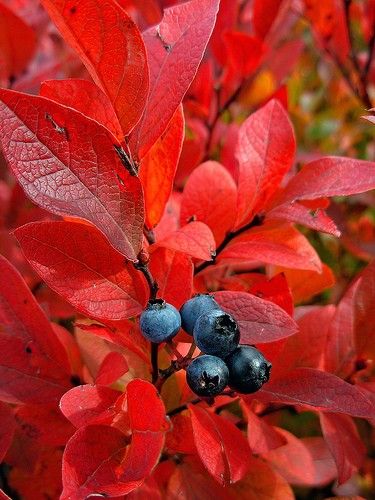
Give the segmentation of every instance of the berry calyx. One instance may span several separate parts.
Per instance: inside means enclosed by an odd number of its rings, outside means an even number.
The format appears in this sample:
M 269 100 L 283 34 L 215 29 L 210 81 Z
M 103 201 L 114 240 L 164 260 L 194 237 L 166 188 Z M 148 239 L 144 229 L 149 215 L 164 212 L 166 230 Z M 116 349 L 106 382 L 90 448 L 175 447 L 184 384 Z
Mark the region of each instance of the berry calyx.
M 196 322 L 193 333 L 196 344 L 203 353 L 220 357 L 225 359 L 238 346 L 240 338 L 240 332 L 237 323 L 231 315 L 221 310 L 212 310 L 210 312 L 200 315 Z
M 192 361 L 187 369 L 187 382 L 192 391 L 199 396 L 206 397 L 216 396 L 222 392 L 228 383 L 229 373 L 228 369 L 224 361 L 218 357 L 207 355 L 197 357 Z
M 181 318 L 177 309 L 172 305 L 167 303 L 161 299 L 155 299 L 149 301 L 146 308 L 142 313 L 140 317 L 140 329 L 143 336 L 148 340 L 155 343 L 159 343 L 171 340 L 178 332 L 181 326 Z
M 248 346 L 240 346 L 225 360 L 229 370 L 229 387 L 240 393 L 247 394 L 253 393 L 259 390 L 269 379 L 272 366 L 256 348 Z
M 180 312 L 181 317 L 182 327 L 187 333 L 193 335 L 194 326 L 199 316 L 204 313 L 207 313 L 213 310 L 220 310 L 220 307 L 212 295 L 206 294 L 197 294 L 189 300 L 181 307 Z

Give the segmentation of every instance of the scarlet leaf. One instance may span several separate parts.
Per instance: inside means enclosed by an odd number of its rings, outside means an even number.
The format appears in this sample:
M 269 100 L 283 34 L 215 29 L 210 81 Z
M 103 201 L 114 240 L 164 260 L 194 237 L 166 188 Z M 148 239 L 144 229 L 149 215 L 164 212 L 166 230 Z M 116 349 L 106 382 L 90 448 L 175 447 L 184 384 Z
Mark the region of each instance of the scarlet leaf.
M 253 8 L 253 18 L 254 28 L 257 35 L 258 36 L 263 39 L 266 37 L 272 25 L 276 18 L 281 5 L 283 2 L 283 0 L 255 0 Z
M 223 309 L 228 312 L 235 318 L 239 325 L 241 334 L 241 338 L 240 342 L 243 344 L 249 344 L 271 342 L 287 337 L 296 333 L 298 328 L 295 322 L 285 311 L 275 304 L 245 292 L 237 292 L 224 291 L 215 293 L 215 298 Z
M 354 336 L 356 351 L 359 356 L 366 356 L 373 359 L 375 356 L 375 342 L 374 329 L 370 327 L 373 322 L 375 299 L 375 262 L 371 262 L 366 268 L 361 276 L 353 298 L 353 306 Z
M 13 436 L 16 426 L 12 410 L 9 406 L 1 402 L 0 403 L 0 463 L 3 462 L 4 457 L 6 453 L 12 442 Z
M 104 359 L 99 369 L 99 371 L 96 377 L 95 383 L 99 385 L 110 385 L 115 382 L 121 377 L 128 372 L 129 368 L 125 358 L 126 357 L 115 351 L 108 354 Z
M 141 159 L 161 135 L 181 102 L 194 77 L 213 29 L 219 5 L 219 0 L 191 0 L 190 2 L 174 6 L 165 10 L 163 19 L 160 24 L 147 30 L 143 35 L 148 57 L 150 69 L 150 90 L 143 116 L 132 134 L 131 143 L 132 149 Z
M 293 129 L 285 109 L 277 100 L 272 100 L 262 108 L 250 116 L 243 124 L 240 129 L 236 154 L 239 164 L 238 187 L 238 212 L 236 225 L 240 226 L 248 222 L 254 214 L 258 213 L 277 190 L 282 179 L 289 170 L 293 164 L 296 146 Z
M 373 403 L 354 386 L 331 374 L 311 368 L 296 368 L 280 379 L 270 381 L 258 394 L 262 394 L 267 401 L 280 402 L 296 405 L 308 406 L 322 411 L 347 414 L 353 416 L 364 418 L 372 418 L 375 409 Z
M 101 87 L 108 96 L 114 108 L 125 136 L 131 131 L 141 116 L 149 87 L 149 79 L 146 52 L 142 37 L 136 25 L 121 7 L 113 0 L 42 0 L 43 5 L 67 42 L 74 48 L 97 85 Z
M 213 413 L 207 411 L 197 406 L 189 405 L 191 415 L 194 439 L 198 452 L 199 456 L 207 470 L 217 481 L 223 485 L 227 485 L 242 479 L 248 470 L 250 458 L 250 451 L 244 435 L 229 421 Z
M 244 78 L 257 69 L 260 64 L 262 58 L 265 51 L 265 47 L 260 39 L 241 32 L 230 31 L 223 34 L 227 51 L 227 55 L 230 65 L 234 71 L 237 78 L 239 77 Z
M 63 347 L 58 340 L 46 317 L 20 275 L 4 258 L 0 256 L 0 391 L 0 400 L 12 403 L 44 403 L 57 401 L 61 396 L 71 385 L 69 379 L 70 372 L 68 359 Z
M 375 163 L 356 159 L 336 157 L 327 157 L 312 162 L 308 164 L 295 176 L 290 181 L 278 200 L 278 205 L 282 205 L 288 203 L 298 200 L 310 200 L 325 197 L 354 194 L 363 192 L 375 188 Z
M 0 2 L 0 79 L 11 79 L 18 75 L 26 66 L 33 54 L 36 46 L 36 37 L 33 29 L 29 26 L 19 17 L 6 6 Z
M 356 427 L 352 419 L 346 415 L 332 414 L 324 414 L 320 413 L 320 420 L 324 438 L 335 460 L 338 472 L 338 483 L 342 484 L 348 481 L 355 472 L 362 466 L 366 453 L 365 447 L 360 438 Z
M 191 258 L 184 253 L 178 252 L 164 248 L 157 248 L 151 255 L 150 266 L 150 270 L 159 287 L 158 292 L 158 296 L 162 298 L 167 302 L 179 308 L 191 297 L 193 289 L 193 266 Z
M 337 227 L 330 217 L 329 218 L 323 210 L 311 210 L 298 203 L 293 203 L 289 205 L 285 205 L 276 207 L 267 213 L 267 220 L 284 220 L 297 223 L 313 229 L 331 234 L 337 237 L 341 234 Z
M 56 221 L 32 223 L 15 230 L 16 236 L 28 261 L 50 287 L 71 303 L 74 307 L 88 315 L 104 320 L 121 320 L 140 314 L 147 301 L 147 294 L 146 285 L 142 275 L 116 251 L 111 247 L 105 237 L 95 228 L 89 225 L 72 222 Z
M 123 137 L 121 126 L 109 99 L 107 95 L 102 92 L 100 88 L 90 81 L 73 79 L 67 80 L 50 80 L 42 83 L 40 89 L 40 95 L 77 110 L 100 123 L 108 129 L 121 141 Z
M 323 439 L 318 437 L 312 438 L 298 439 L 290 433 L 284 430 L 279 430 L 287 440 L 287 444 L 267 453 L 264 457 L 272 466 L 281 475 L 291 484 L 301 485 L 320 486 L 330 482 L 336 477 L 336 469 L 334 463 L 327 447 Z
M 40 206 L 56 214 L 83 218 L 93 223 L 104 233 L 114 247 L 130 259 L 135 261 L 142 242 L 143 218 L 143 201 L 141 184 L 138 178 L 126 171 L 115 149 L 120 147 L 112 134 L 96 122 L 71 109 L 41 97 L 31 96 L 11 91 L 0 90 L 0 138 L 4 153 L 15 175 L 29 197 Z
M 75 427 L 79 428 L 91 424 L 108 423 L 112 421 L 114 414 L 113 406 L 117 399 L 121 396 L 120 392 L 107 387 L 88 385 L 82 385 L 73 388 L 64 394 L 60 402 L 60 410 L 64 415 Z
M 232 259 L 239 259 L 251 262 L 258 261 L 295 269 L 321 271 L 321 262 L 318 255 L 306 237 L 293 227 L 288 225 L 284 225 L 268 228 L 254 229 L 237 238 L 220 253 L 219 260 Z
M 150 473 L 158 461 L 164 442 L 164 433 L 167 428 L 166 423 L 164 406 L 155 389 L 150 383 L 136 379 L 128 383 L 126 395 L 126 408 L 128 413 L 130 429 L 132 436 L 130 446 L 128 437 L 117 429 L 112 427 L 90 425 L 79 429 L 67 444 L 64 455 L 63 468 L 63 476 L 64 490 L 61 499 L 79 499 L 95 493 L 103 494 L 107 496 L 119 496 L 127 494 L 141 484 Z
M 293 299 L 286 279 L 283 273 L 281 273 L 268 280 L 266 279 L 253 284 L 248 291 L 252 294 L 264 299 L 272 302 L 279 306 L 292 317 L 293 315 Z
M 241 402 L 241 407 L 247 419 L 247 436 L 249 445 L 253 454 L 261 454 L 266 453 L 271 450 L 282 446 L 286 443 L 286 439 L 277 429 L 270 425 L 263 419 L 257 416 L 245 402 Z
M 157 242 L 157 246 L 168 248 L 177 251 L 186 253 L 186 254 L 201 260 L 212 260 L 212 258 L 215 254 L 215 241 L 212 232 L 206 224 L 196 221 L 198 222 L 191 222 L 171 233 L 162 240 Z
M 163 134 L 154 144 L 142 160 L 140 170 L 140 179 L 142 183 L 145 198 L 146 216 L 146 223 L 148 227 L 152 228 L 159 222 L 162 216 L 167 202 L 171 194 L 176 170 L 181 151 L 184 135 L 184 120 L 182 107 L 179 107 L 176 111 Z
M 181 224 L 185 224 L 191 220 L 197 220 L 203 222 L 209 226 L 213 233 L 217 245 L 221 243 L 227 233 L 232 227 L 235 221 L 236 212 L 237 189 L 233 179 L 225 167 L 214 161 L 208 161 L 196 168 L 190 176 L 185 186 L 181 203 Z

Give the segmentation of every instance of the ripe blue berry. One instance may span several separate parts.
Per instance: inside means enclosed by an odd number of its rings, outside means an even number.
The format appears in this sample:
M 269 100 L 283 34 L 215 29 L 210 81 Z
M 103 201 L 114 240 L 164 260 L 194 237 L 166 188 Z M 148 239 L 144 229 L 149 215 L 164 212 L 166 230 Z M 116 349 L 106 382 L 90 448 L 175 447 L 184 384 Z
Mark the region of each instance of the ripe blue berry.
M 268 382 L 270 375 L 270 371 L 272 366 L 256 348 L 248 346 L 240 346 L 225 360 L 229 370 L 229 386 L 233 389 L 240 393 L 247 394 L 258 391 L 264 383 Z
M 189 334 L 193 335 L 194 326 L 198 318 L 201 314 L 210 312 L 212 310 L 218 310 L 221 308 L 212 295 L 204 294 L 197 294 L 192 298 L 185 303 L 180 310 L 182 324 L 182 328 Z
M 142 313 L 140 317 L 140 329 L 144 337 L 148 340 L 155 343 L 159 343 L 167 341 L 174 337 L 178 332 L 181 326 L 181 320 L 179 312 L 175 307 L 161 299 L 156 299 L 148 302 L 146 309 Z
M 208 355 L 203 355 L 193 360 L 187 369 L 187 382 L 192 391 L 199 396 L 210 397 L 215 396 L 221 393 L 228 383 L 229 371 L 224 361 L 217 357 Z
M 240 338 L 240 334 L 238 326 L 235 320 L 227 313 L 221 310 L 212 310 L 210 312 L 200 315 L 196 322 L 194 329 L 194 337 L 196 344 L 203 353 L 225 358 L 238 346 Z

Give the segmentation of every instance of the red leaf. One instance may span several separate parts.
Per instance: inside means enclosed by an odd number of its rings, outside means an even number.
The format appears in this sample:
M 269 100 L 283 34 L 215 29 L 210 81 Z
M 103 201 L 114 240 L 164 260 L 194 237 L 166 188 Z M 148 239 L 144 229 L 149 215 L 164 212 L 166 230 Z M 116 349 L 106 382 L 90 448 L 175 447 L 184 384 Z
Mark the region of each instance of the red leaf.
M 374 360 L 375 356 L 375 338 L 373 324 L 375 301 L 375 263 L 373 260 L 366 268 L 363 272 L 357 285 L 353 299 L 353 307 L 354 337 L 356 351 L 359 356 L 364 356 Z M 348 331 L 348 336 L 350 335 L 350 331 Z
M 261 61 L 265 50 L 265 48 L 261 40 L 253 36 L 240 32 L 231 31 L 223 33 L 229 63 L 235 74 L 236 78 L 245 78 L 259 67 Z
M 259 110 L 251 115 L 243 124 L 240 129 L 236 154 L 239 164 L 238 189 L 238 212 L 236 225 L 240 226 L 246 223 L 265 206 L 267 202 L 276 191 L 282 179 L 292 166 L 296 147 L 293 129 L 285 109 L 277 100 L 272 100 Z
M 113 406 L 122 393 L 107 387 L 88 385 L 82 385 L 73 388 L 64 394 L 60 402 L 60 410 L 64 415 L 74 426 L 78 428 L 92 424 L 106 424 L 112 421 L 114 414 Z
M 348 416 L 336 414 L 321 414 L 319 415 L 324 438 L 334 458 L 338 472 L 338 483 L 342 484 L 348 481 L 352 476 L 363 464 L 366 454 L 366 449 L 360 438 L 356 427 L 352 419 Z
M 243 478 L 249 468 L 250 456 L 250 451 L 245 437 L 239 429 L 231 422 L 213 413 L 207 411 L 197 406 L 188 405 L 191 415 L 195 444 L 197 448 L 199 456 L 210 474 L 222 485 L 226 485 L 238 481 Z
M 235 318 L 239 324 L 242 344 L 250 344 L 272 342 L 294 334 L 298 328 L 295 322 L 285 311 L 275 304 L 245 292 L 237 292 L 224 291 L 215 293 L 215 298 L 224 310 L 231 314 Z
M 286 444 L 286 439 L 276 428 L 270 425 L 263 419 L 256 415 L 245 402 L 241 402 L 241 407 L 247 420 L 247 436 L 249 445 L 253 454 L 262 454 Z
M 10 446 L 12 442 L 14 433 L 16 426 L 12 410 L 9 406 L 5 404 L 0 402 L 0 463 L 2 463 L 7 451 Z
M 68 359 L 63 347 L 57 339 L 48 320 L 19 274 L 4 258 L 0 256 L 0 391 L 0 400 L 12 403 L 50 403 L 58 400 L 61 396 L 71 385 L 69 379 L 70 372 Z
M 99 385 L 110 385 L 115 382 L 121 377 L 128 372 L 129 368 L 126 360 L 123 355 L 115 351 L 108 354 L 103 361 L 99 369 L 99 371 L 96 377 L 95 383 Z
M 298 203 L 293 203 L 289 205 L 278 206 L 267 213 L 267 220 L 283 220 L 300 224 L 318 231 L 321 231 L 339 237 L 341 234 L 337 227 L 331 218 L 327 216 L 324 210 L 316 209 L 318 210 L 311 210 Z
M 214 161 L 207 161 L 195 169 L 188 179 L 184 189 L 181 205 L 181 213 L 180 217 L 182 226 L 191 220 L 197 220 L 203 222 L 209 226 L 213 233 L 217 245 L 221 243 L 228 231 L 232 228 L 236 218 L 236 209 L 237 191 L 236 184 L 226 168 Z
M 373 403 L 366 397 L 354 386 L 331 374 L 311 368 L 296 368 L 280 379 L 273 381 L 271 375 L 271 380 L 257 395 L 268 401 L 287 403 L 293 405 L 297 405 L 307 406 L 322 411 L 349 414 L 347 415 L 370 419 L 374 414 L 375 408 Z
M 276 18 L 283 0 L 255 0 L 253 7 L 253 19 L 254 29 L 256 33 L 260 38 L 264 39 L 268 33 L 272 25 Z
M 164 248 L 158 248 L 152 253 L 149 267 L 151 272 L 159 287 L 158 296 L 170 303 L 179 309 L 191 296 L 193 289 L 193 266 L 191 258 L 184 253 L 178 252 Z
M 94 121 L 86 118 L 80 113 L 44 98 L 17 93 L 12 91 L 0 90 L 0 98 L 3 102 L 0 106 L 0 137 L 5 155 L 15 175 L 29 197 L 40 206 L 56 214 L 83 218 L 93 223 L 104 233 L 114 247 L 131 260 L 136 260 L 142 242 L 143 220 L 143 202 L 142 189 L 139 179 L 126 171 L 115 149 L 120 147 L 111 133 Z
M 297 200 L 310 200 L 325 197 L 347 195 L 359 193 L 375 188 L 375 163 L 356 159 L 336 157 L 327 157 L 312 162 L 303 167 L 301 171 L 291 179 L 277 201 L 279 205 L 290 203 Z
M 287 440 L 287 444 L 269 452 L 263 457 L 269 462 L 275 470 L 290 483 L 296 485 L 321 486 L 330 482 L 336 477 L 336 469 L 331 456 L 323 439 L 319 437 L 312 438 L 298 439 L 290 433 L 284 430 L 279 430 Z
M 36 37 L 33 29 L 26 24 L 23 20 L 2 3 L 0 3 L 0 81 L 11 79 L 20 74 L 31 58 L 35 50 L 36 44 Z
M 163 19 L 160 24 L 147 30 L 143 35 L 148 57 L 150 69 L 150 90 L 144 113 L 131 138 L 131 148 L 141 159 L 161 135 L 181 102 L 194 77 L 213 29 L 219 5 L 219 0 L 191 0 L 190 2 L 174 6 L 165 10 Z
M 249 293 L 263 299 L 268 300 L 281 307 L 285 312 L 291 316 L 293 316 L 293 299 L 286 279 L 283 273 L 281 273 L 268 280 L 266 279 L 255 283 L 248 289 Z
M 123 130 L 124 135 L 128 134 L 139 120 L 143 110 L 149 87 L 148 70 L 146 52 L 142 37 L 136 25 L 121 7 L 116 2 L 109 0 L 42 0 L 43 5 L 67 42 L 72 46 L 79 56 L 97 85 L 102 88 L 111 101 Z
M 215 241 L 212 232 L 206 224 L 196 221 L 198 222 L 191 222 L 171 233 L 160 241 L 158 241 L 156 245 L 177 251 L 186 253 L 186 254 L 201 260 L 212 260 L 213 255 L 215 255 Z
M 284 225 L 268 228 L 254 229 L 237 238 L 220 253 L 219 259 L 238 259 L 245 260 L 249 262 L 262 262 L 281 266 L 294 269 L 321 271 L 321 262 L 318 255 L 306 237 L 293 227 L 288 225 Z
M 91 316 L 104 320 L 120 320 L 129 318 L 140 314 L 147 301 L 147 291 L 145 281 L 139 271 L 120 254 L 111 247 L 105 237 L 95 228 L 89 225 L 72 222 L 58 221 L 32 223 L 17 229 L 15 234 L 28 261 L 48 285 L 67 300 L 80 311 Z
M 167 202 L 172 191 L 174 179 L 181 151 L 184 135 L 184 120 L 182 106 L 179 106 L 176 111 L 163 134 L 154 144 L 142 160 L 140 168 L 140 179 L 142 183 L 145 198 L 146 216 L 146 225 L 151 228 L 158 224 L 163 214 Z
M 167 448 L 174 453 L 180 453 L 192 455 L 192 454 L 196 454 L 196 449 L 194 441 L 193 430 L 190 416 L 183 414 L 178 414 L 173 417 L 171 423 L 171 430 L 167 433 L 166 438 L 166 448 Z
M 147 382 L 137 379 L 128 383 L 126 395 L 126 404 L 132 436 L 130 445 L 127 436 L 115 428 L 104 426 L 87 426 L 79 429 L 67 444 L 64 455 L 63 468 L 63 478 L 64 490 L 61 498 L 67 500 L 86 498 L 90 494 L 99 493 L 109 496 L 120 496 L 128 493 L 140 485 L 151 472 L 159 460 L 164 441 L 164 434 L 166 429 L 165 408 L 154 386 Z
M 86 80 L 70 79 L 68 80 L 53 80 L 42 82 L 40 89 L 40 95 L 64 105 L 75 109 L 92 119 L 103 125 L 109 130 L 121 141 L 123 138 L 123 134 L 120 124 L 109 99 L 95 84 Z

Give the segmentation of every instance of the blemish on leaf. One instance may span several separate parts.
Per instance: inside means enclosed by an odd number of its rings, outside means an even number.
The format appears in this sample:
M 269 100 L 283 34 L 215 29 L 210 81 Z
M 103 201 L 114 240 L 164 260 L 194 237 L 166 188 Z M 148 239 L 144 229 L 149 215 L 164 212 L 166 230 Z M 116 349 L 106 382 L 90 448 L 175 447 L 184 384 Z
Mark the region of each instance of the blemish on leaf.
M 164 48 L 167 52 L 170 52 L 172 49 L 172 45 L 168 44 L 163 38 L 161 34 L 160 35 L 159 27 L 157 27 L 156 35 L 157 37 L 161 42 Z
M 28 346 L 25 348 L 25 352 L 29 354 L 32 353 L 32 349 Z
M 68 132 L 66 128 L 62 127 L 57 124 L 49 113 L 46 113 L 45 116 L 46 120 L 48 120 L 52 125 L 55 131 L 65 136 L 68 141 L 69 137 Z
M 69 10 L 71 14 L 75 14 L 77 10 L 77 7 L 76 6 L 72 6 Z

